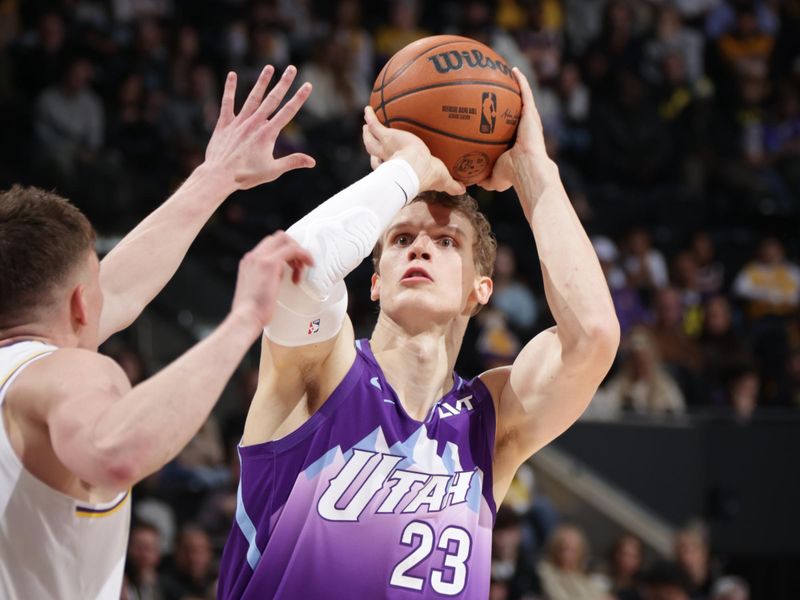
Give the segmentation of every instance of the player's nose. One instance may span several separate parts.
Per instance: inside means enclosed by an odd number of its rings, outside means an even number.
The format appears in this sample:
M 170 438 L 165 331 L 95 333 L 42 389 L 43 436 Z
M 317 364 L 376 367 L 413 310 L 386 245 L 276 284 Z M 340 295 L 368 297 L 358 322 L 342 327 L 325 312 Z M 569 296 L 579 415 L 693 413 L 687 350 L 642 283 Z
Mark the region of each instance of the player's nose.
M 425 233 L 420 233 L 415 238 L 413 242 L 408 249 L 408 256 L 409 260 L 412 260 L 420 258 L 424 260 L 430 260 L 431 256 L 430 249 L 432 242 L 431 238 Z

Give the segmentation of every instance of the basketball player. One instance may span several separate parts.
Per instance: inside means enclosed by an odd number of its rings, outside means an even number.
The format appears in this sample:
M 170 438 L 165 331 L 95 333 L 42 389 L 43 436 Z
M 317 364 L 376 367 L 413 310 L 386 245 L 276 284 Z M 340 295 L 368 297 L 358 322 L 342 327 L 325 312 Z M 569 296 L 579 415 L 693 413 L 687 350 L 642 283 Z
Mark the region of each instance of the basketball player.
M 268 237 L 242 260 L 231 312 L 212 334 L 155 376 L 132 389 L 120 366 L 96 352 L 100 342 L 129 325 L 169 280 L 204 223 L 231 192 L 273 180 L 290 169 L 313 166 L 312 158 L 300 154 L 275 160 L 271 154 L 276 137 L 309 96 L 308 83 L 271 118 L 294 78 L 295 68 L 289 68 L 271 93 L 263 97 L 273 71 L 269 66 L 262 73 L 238 115 L 234 115 L 235 74 L 228 75 L 217 125 L 207 148 L 206 159 L 175 194 L 131 232 L 101 263 L 93 250 L 93 228 L 79 210 L 53 193 L 18 186 L 0 195 L 0 449 L 0 599 L 119 600 L 129 527 L 131 486 L 170 461 L 200 428 L 238 363 L 271 318 L 283 271 L 297 278 L 312 258 L 284 232 Z
M 236 519 L 223 553 L 219 593 L 223 599 L 488 598 L 491 534 L 495 511 L 519 465 L 571 425 L 581 415 L 612 362 L 619 342 L 619 328 L 603 273 L 590 243 L 566 196 L 555 164 L 547 157 L 540 119 L 527 80 L 515 69 L 522 92 L 523 109 L 515 146 L 501 156 L 484 188 L 499 190 L 514 186 L 536 242 L 547 298 L 557 325 L 530 340 L 511 366 L 491 370 L 468 382 L 452 372 L 469 318 L 490 299 L 495 244 L 486 221 L 470 198 L 440 171 L 441 164 L 413 134 L 383 127 L 367 107 L 364 140 L 376 171 L 316 208 L 287 231 L 313 255 L 315 264 L 297 286 L 285 279 L 279 294 L 276 315 L 264 334 L 259 385 L 251 406 L 240 446 L 241 478 Z M 345 310 L 347 297 L 343 279 L 376 245 L 371 295 L 381 308 L 371 340 L 356 340 Z M 457 195 L 422 193 L 433 188 Z

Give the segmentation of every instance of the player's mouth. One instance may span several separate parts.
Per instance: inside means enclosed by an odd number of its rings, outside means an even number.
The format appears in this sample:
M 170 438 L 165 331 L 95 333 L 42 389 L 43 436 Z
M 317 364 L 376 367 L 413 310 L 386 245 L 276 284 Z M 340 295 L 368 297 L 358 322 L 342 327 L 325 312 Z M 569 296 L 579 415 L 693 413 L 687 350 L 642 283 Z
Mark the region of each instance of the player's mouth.
M 406 283 L 429 282 L 433 282 L 432 278 L 426 270 L 417 266 L 408 268 L 402 277 L 401 282 Z

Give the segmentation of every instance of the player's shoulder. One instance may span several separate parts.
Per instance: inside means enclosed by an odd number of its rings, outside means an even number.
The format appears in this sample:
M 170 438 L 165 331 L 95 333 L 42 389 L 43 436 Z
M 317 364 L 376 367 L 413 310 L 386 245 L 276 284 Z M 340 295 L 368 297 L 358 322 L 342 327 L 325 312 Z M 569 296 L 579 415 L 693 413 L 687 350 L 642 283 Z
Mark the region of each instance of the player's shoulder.
M 509 379 L 511 372 L 511 366 L 507 365 L 491 369 L 483 372 L 476 379 L 487 389 L 496 405 Z
M 9 399 L 20 399 L 15 404 L 20 408 L 25 408 L 25 411 L 46 412 L 48 407 L 65 397 L 75 395 L 76 391 L 101 388 L 115 391 L 121 394 L 130 389 L 130 383 L 122 368 L 111 358 L 89 350 L 77 348 L 60 348 L 34 362 L 20 374 L 14 386 L 14 392 Z

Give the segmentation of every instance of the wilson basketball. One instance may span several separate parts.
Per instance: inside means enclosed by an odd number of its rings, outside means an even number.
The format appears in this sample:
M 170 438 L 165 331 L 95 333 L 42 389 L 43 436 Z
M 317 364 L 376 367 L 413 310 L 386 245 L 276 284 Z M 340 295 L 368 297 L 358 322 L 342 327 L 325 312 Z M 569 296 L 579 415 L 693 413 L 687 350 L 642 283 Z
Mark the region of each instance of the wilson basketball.
M 413 42 L 396 53 L 383 68 L 373 87 L 370 103 L 380 121 L 387 126 L 408 131 L 420 137 L 435 156 L 442 160 L 454 178 L 467 184 L 477 183 L 489 176 L 496 160 L 513 142 L 521 111 L 521 98 L 518 85 L 509 65 L 490 48 L 474 40 L 459 36 L 443 35 L 429 37 Z

